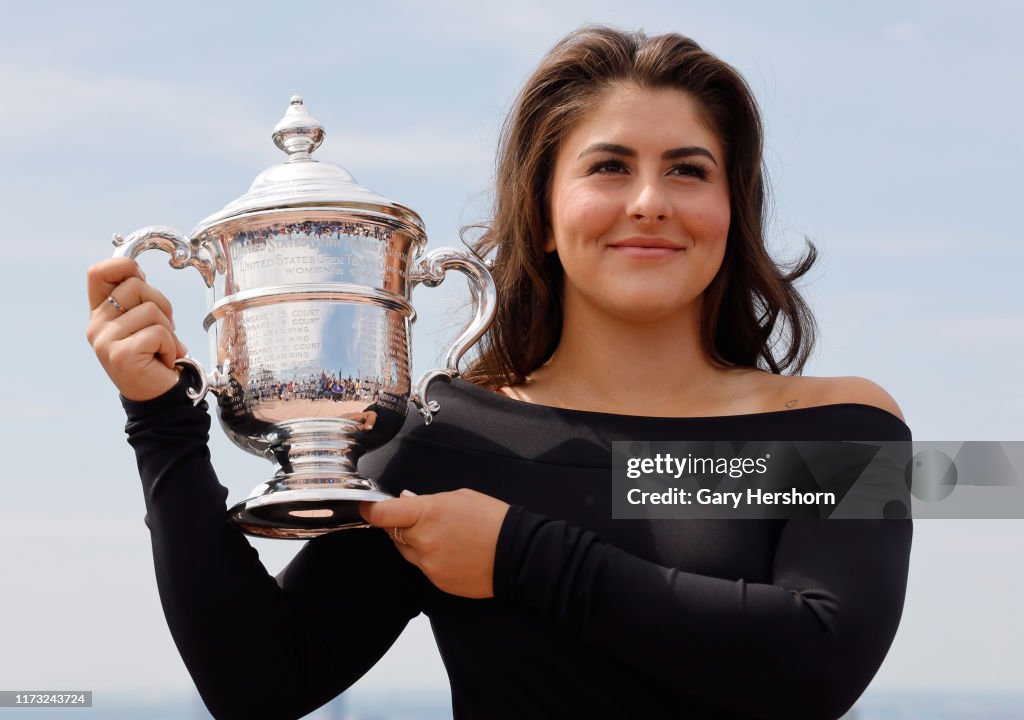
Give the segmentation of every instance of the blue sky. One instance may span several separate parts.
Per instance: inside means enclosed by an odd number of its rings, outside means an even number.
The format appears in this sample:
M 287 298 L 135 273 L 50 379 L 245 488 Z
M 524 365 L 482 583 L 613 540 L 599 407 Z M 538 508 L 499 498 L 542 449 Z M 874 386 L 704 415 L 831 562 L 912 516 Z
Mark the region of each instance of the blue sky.
M 84 270 L 110 252 L 109 236 L 155 223 L 186 230 L 245 191 L 254 176 L 279 158 L 268 134 L 295 92 L 329 131 L 319 157 L 343 164 L 361 183 L 419 211 L 434 246 L 456 243 L 459 226 L 485 217 L 497 130 L 520 82 L 557 38 L 587 21 L 689 34 L 745 74 L 764 109 L 775 209 L 770 241 L 780 256 L 791 257 L 809 236 L 824 256 L 804 288 L 823 329 L 808 375 L 864 375 L 882 384 L 898 400 L 918 440 L 1024 439 L 1024 387 L 1015 368 L 1024 352 L 1024 303 L 1018 288 L 1024 251 L 1017 212 L 1024 164 L 1021 31 L 1024 12 L 1013 3 L 703 3 L 591 2 L 437 3 L 17 3 L 6 9 L 0 36 L 0 130 L 3 270 L 2 297 L 7 327 L 0 401 L 8 451 L 0 510 L 0 559 L 6 571 L 0 673 L 6 687 L 172 690 L 190 685 L 163 622 L 153 579 L 141 495 L 118 401 L 85 342 Z M 1012 688 L 1024 674 L 1024 626 L 1018 616 L 1024 580 L 1012 573 L 1024 536 L 1023 521 L 918 522 L 904 625 L 875 683 L 880 687 Z M 205 359 L 204 292 L 194 272 L 174 273 L 155 254 L 143 262 L 151 281 L 173 298 L 180 333 L 195 355 Z M 435 685 L 445 682 L 425 623 L 419 622 L 363 684 Z M 463 302 L 463 286 L 451 282 L 438 291 L 417 290 L 416 370 L 426 370 L 452 332 L 449 309 Z M 216 467 L 236 500 L 267 475 L 270 466 L 233 448 L 215 428 L 212 444 Z M 259 542 L 260 553 L 275 571 L 297 549 L 294 543 Z

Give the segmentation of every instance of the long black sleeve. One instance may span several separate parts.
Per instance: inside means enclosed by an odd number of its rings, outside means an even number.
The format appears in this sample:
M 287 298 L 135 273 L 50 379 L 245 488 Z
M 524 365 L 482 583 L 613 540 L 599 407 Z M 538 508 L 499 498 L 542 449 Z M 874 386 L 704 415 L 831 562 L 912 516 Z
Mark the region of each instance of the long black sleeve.
M 276 580 L 268 574 L 242 533 L 226 522 L 226 489 L 217 482 L 207 450 L 209 419 L 204 406 L 192 407 L 181 383 L 165 395 L 145 403 L 124 402 L 128 417 L 126 431 L 136 452 L 144 492 L 158 586 L 168 625 L 183 659 L 212 715 L 219 718 L 299 718 L 338 695 L 376 662 L 419 610 L 419 579 L 382 532 L 362 530 L 343 531 L 310 541 Z
M 496 597 L 522 603 L 578 634 L 586 643 L 616 657 L 664 686 L 688 695 L 714 699 L 729 709 L 757 718 L 837 718 L 849 708 L 874 676 L 892 641 L 902 612 L 912 531 L 910 521 L 793 520 L 786 523 L 777 546 L 771 584 L 714 578 L 660 566 L 600 541 L 595 534 L 514 506 L 506 518 L 499 541 L 494 580 Z

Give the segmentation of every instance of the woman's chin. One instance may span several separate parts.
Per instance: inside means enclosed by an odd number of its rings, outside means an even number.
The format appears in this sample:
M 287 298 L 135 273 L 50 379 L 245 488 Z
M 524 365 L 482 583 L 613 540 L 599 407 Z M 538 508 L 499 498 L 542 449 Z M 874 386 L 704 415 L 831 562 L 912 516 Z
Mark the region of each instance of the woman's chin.
M 699 309 L 694 302 L 686 303 L 666 303 L 663 297 L 637 298 L 630 302 L 618 302 L 606 307 L 607 314 L 618 320 L 638 324 L 644 324 L 664 322 L 682 322 L 691 317 L 696 317 Z
M 680 281 L 679 275 L 666 279 L 651 274 L 644 277 L 604 277 L 605 283 L 592 278 L 583 286 L 567 282 L 564 309 L 566 322 L 572 322 L 572 316 L 578 312 L 603 316 L 613 321 L 625 321 L 645 324 L 655 322 L 687 321 L 699 317 L 702 292 L 689 289 L 698 287 L 699 283 Z

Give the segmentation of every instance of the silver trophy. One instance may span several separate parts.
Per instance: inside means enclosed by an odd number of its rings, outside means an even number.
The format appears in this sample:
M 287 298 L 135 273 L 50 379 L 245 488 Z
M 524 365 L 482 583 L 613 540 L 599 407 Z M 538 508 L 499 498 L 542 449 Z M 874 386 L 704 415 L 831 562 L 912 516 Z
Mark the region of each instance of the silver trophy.
M 229 511 L 230 519 L 251 535 L 280 538 L 307 538 L 343 528 L 365 525 L 358 513 L 358 501 L 391 498 L 375 481 L 356 471 L 357 458 L 391 440 L 403 425 L 411 398 L 428 425 L 439 408 L 426 397 L 432 381 L 457 377 L 459 359 L 489 326 L 496 308 L 496 288 L 485 264 L 467 251 L 444 247 L 422 255 L 427 239 L 418 214 L 360 186 L 343 167 L 311 158 L 325 132 L 296 95 L 272 134 L 275 143 L 289 159 L 260 173 L 246 194 L 200 222 L 188 237 L 168 227 L 146 227 L 126 237 L 114 235 L 115 255 L 133 258 L 152 247 L 169 252 L 172 268 L 196 267 L 213 293 L 204 326 L 209 333 L 215 369 L 209 374 L 191 357 L 178 361 L 195 379 L 189 395 L 197 404 L 209 392 L 215 393 L 221 425 L 235 445 L 275 462 L 275 474 Z M 413 389 L 410 378 L 410 329 L 416 315 L 409 296 L 415 285 L 437 286 L 452 268 L 467 274 L 474 309 L 472 319 L 447 349 L 444 368 L 427 371 Z

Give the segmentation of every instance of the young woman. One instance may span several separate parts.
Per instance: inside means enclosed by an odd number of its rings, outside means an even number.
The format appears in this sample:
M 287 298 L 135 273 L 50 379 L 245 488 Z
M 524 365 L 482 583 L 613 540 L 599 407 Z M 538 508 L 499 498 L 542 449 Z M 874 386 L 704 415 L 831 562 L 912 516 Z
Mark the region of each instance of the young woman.
M 208 416 L 188 402 L 172 362 L 185 352 L 174 336 L 170 305 L 127 259 L 103 261 L 89 272 L 90 341 L 126 401 L 129 439 L 138 454 L 164 611 L 178 647 L 207 705 L 217 717 L 298 717 L 343 691 L 377 661 L 415 614 L 428 614 L 450 677 L 457 718 L 587 717 L 836 718 L 852 705 L 884 659 L 901 616 L 912 531 L 910 521 L 616 521 L 610 507 L 610 447 L 614 440 L 908 440 L 911 435 L 891 397 L 868 380 L 799 377 L 814 337 L 810 315 L 792 284 L 814 261 L 813 249 L 792 272 L 782 272 L 765 251 L 761 123 L 751 92 L 735 70 L 678 34 L 652 37 L 592 26 L 559 42 L 528 80 L 509 118 L 500 151 L 495 214 L 476 250 L 493 256 L 501 309 L 466 377 L 435 391 L 445 410 L 428 429 L 413 413 L 399 437 L 360 465 L 402 498 L 363 506 L 364 518 L 382 531 L 347 531 L 312 539 L 276 579 L 268 575 L 242 534 L 224 522 L 226 490 L 217 483 L 206 449 Z

